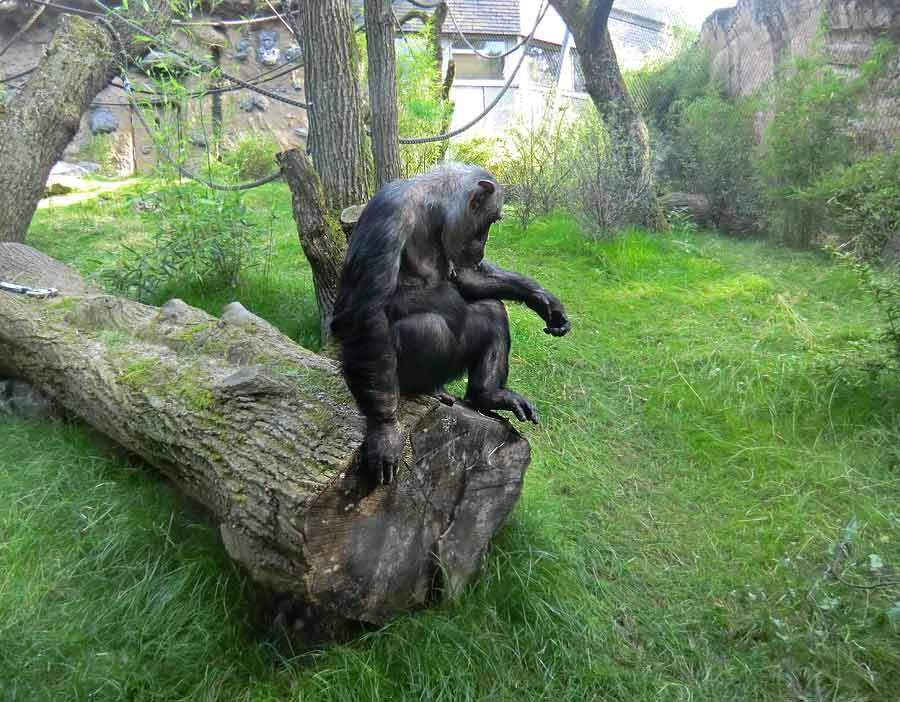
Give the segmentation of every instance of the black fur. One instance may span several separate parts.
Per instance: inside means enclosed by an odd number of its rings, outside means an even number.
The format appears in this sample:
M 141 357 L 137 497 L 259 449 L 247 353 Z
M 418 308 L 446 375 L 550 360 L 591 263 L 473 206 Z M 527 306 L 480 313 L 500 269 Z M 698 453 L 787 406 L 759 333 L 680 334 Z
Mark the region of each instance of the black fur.
M 469 372 L 466 400 L 481 410 L 504 409 L 512 411 L 521 420 L 539 421 L 537 412 L 527 399 L 506 388 L 510 340 L 508 321 L 501 299 L 523 301 L 547 322 L 546 332 L 562 337 L 571 328 L 560 301 L 532 280 L 482 261 L 490 225 L 501 217 L 503 191 L 492 174 L 474 166 L 452 164 L 407 181 L 396 181 L 382 188 L 369 202 L 354 228 L 344 265 L 331 328 L 342 349 L 342 368 L 348 385 L 367 421 L 366 466 L 378 482 L 391 482 L 403 446 L 396 420 L 400 393 L 435 393 L 447 401 L 442 385 Z

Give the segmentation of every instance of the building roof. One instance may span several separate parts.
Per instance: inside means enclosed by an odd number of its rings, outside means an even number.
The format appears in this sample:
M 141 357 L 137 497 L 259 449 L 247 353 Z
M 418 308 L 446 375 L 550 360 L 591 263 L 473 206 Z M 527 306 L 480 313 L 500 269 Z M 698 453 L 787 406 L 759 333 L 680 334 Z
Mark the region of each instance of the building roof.
M 523 30 L 520 19 L 520 0 L 446 0 L 463 33 L 471 34 L 522 36 Z M 651 30 L 658 24 L 683 24 L 678 10 L 670 7 L 666 0 L 614 0 L 612 22 L 626 22 L 629 15 L 641 26 Z M 422 9 L 405 0 L 393 0 L 393 9 L 400 18 L 409 11 Z M 352 0 L 353 15 L 361 22 L 364 0 Z M 451 34 L 456 31 L 449 17 L 444 24 L 444 34 Z M 405 27 L 415 31 L 421 26 L 415 19 Z M 418 0 L 423 4 L 434 5 L 438 0 Z M 430 15 L 433 10 L 426 10 Z
M 481 34 L 498 34 L 519 35 L 521 31 L 519 0 L 447 0 L 450 7 L 462 31 L 466 33 Z M 445 30 L 450 30 L 452 24 L 449 19 L 445 23 Z
M 521 30 L 519 0 L 446 0 L 462 31 L 467 34 L 519 35 Z M 392 5 L 398 17 L 412 10 L 422 10 L 406 0 L 395 0 Z M 358 19 L 362 17 L 364 0 L 352 0 L 351 4 L 354 16 Z M 444 34 L 456 31 L 449 17 L 444 23 Z M 422 4 L 436 4 L 438 0 L 421 0 Z M 416 22 L 409 27 L 413 29 L 419 27 Z M 430 15 L 433 10 L 426 10 Z

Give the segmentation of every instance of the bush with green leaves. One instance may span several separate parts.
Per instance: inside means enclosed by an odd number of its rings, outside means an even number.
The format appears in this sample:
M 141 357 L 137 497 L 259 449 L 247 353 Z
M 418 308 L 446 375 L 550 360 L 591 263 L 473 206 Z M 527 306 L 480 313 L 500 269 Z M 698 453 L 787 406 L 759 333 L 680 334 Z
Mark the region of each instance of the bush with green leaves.
M 900 257 L 900 148 L 888 153 L 877 154 L 847 167 L 842 167 L 823 177 L 810 188 L 797 194 L 796 198 L 807 207 L 820 209 L 827 222 L 827 227 L 844 243 L 841 248 L 864 260 L 896 263 Z
M 766 130 L 759 166 L 771 207 L 771 226 L 785 241 L 802 246 L 809 245 L 824 223 L 822 208 L 803 194 L 838 168 L 848 166 L 861 157 L 855 135 L 859 132 L 855 121 L 860 115 L 862 100 L 867 91 L 885 70 L 896 48 L 888 42 L 879 42 L 855 78 L 847 78 L 829 65 L 828 57 L 819 50 L 807 57 L 796 58 L 781 68 L 771 85 L 770 102 L 773 117 Z
M 673 145 L 679 160 L 682 173 L 679 184 L 690 184 L 689 190 L 704 195 L 709 203 L 709 220 L 719 229 L 734 233 L 753 233 L 758 231 L 764 215 L 762 190 L 753 161 L 755 139 L 753 122 L 756 105 L 750 101 L 734 102 L 712 91 L 683 106 Z
M 507 185 L 509 201 L 514 204 L 514 214 L 519 224 L 524 228 L 536 217 L 544 215 L 563 205 L 570 189 L 572 173 L 574 169 L 573 152 L 575 145 L 571 129 L 573 115 L 567 109 L 553 109 L 552 103 L 548 103 L 543 110 L 532 114 L 529 119 L 521 119 L 507 131 L 503 159 L 497 166 L 498 176 Z
M 123 242 L 119 260 L 102 272 L 102 278 L 114 291 L 142 301 L 159 302 L 158 296 L 169 288 L 180 285 L 197 285 L 204 287 L 237 285 L 242 271 L 258 263 L 263 247 L 263 236 L 251 221 L 252 213 L 240 193 L 201 189 L 192 186 L 172 186 L 140 199 L 140 204 L 156 227 L 152 239 L 146 246 L 134 247 Z
M 254 131 L 249 131 L 242 134 L 231 144 L 224 149 L 222 155 L 222 162 L 233 170 L 240 179 L 249 180 L 254 180 L 267 176 L 279 168 L 274 156 L 283 149 L 271 134 Z
M 678 126 L 682 109 L 695 100 L 707 94 L 712 81 L 711 64 L 707 50 L 700 44 L 695 33 L 675 27 L 674 46 L 670 54 L 650 63 L 639 70 L 625 72 L 623 76 L 629 91 L 651 128 L 666 132 L 674 131 Z
M 505 146 L 503 141 L 497 137 L 476 136 L 463 141 L 452 141 L 449 146 L 447 156 L 454 161 L 476 164 L 496 175 L 503 181 L 502 172 L 504 165 Z
M 834 256 L 837 261 L 856 276 L 860 287 L 874 299 L 883 320 L 884 326 L 871 335 L 856 339 L 843 350 L 833 351 L 827 356 L 823 357 L 822 364 L 831 376 L 844 375 L 843 371 L 861 369 L 876 372 L 887 369 L 895 371 L 900 369 L 900 269 L 897 264 L 881 267 L 866 261 L 853 252 L 828 246 L 826 250 Z

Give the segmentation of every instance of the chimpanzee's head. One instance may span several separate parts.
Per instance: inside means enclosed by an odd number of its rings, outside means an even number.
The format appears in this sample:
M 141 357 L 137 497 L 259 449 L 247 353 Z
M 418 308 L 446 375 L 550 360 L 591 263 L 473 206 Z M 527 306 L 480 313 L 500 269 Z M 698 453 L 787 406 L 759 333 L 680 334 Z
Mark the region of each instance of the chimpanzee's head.
M 460 198 L 456 212 L 457 221 L 451 226 L 446 227 L 444 245 L 447 255 L 456 266 L 464 268 L 476 265 L 484 258 L 484 250 L 491 225 L 502 218 L 503 190 L 494 177 L 486 171 L 477 169 L 467 181 Z

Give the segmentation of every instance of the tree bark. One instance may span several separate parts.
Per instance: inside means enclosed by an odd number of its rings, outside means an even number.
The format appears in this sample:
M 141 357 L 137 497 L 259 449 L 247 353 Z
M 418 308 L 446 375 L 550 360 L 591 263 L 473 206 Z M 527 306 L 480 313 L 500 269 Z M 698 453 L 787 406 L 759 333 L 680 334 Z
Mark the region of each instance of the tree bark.
M 302 247 L 312 269 L 315 292 L 319 310 L 322 347 L 326 348 L 330 341 L 330 324 L 344 258 L 347 246 L 346 238 L 337 219 L 328 212 L 320 180 L 306 154 L 298 149 L 292 149 L 276 155 L 282 172 L 291 190 L 293 213 Z
M 372 144 L 375 169 L 375 189 L 400 178 L 400 157 L 399 144 L 394 21 L 391 0 L 365 0 L 365 15 L 368 62 L 368 79 Z
M 575 40 L 588 93 L 609 131 L 614 151 L 625 161 L 627 189 L 632 195 L 640 194 L 630 215 L 631 223 L 654 229 L 665 228 L 665 220 L 657 200 L 653 182 L 649 132 L 626 87 L 608 30 L 608 20 L 614 0 L 548 0 L 569 28 Z
M 529 445 L 506 421 L 482 415 L 462 406 L 446 407 L 429 398 L 407 398 L 400 418 L 406 434 L 404 465 L 393 485 L 369 487 L 358 468 L 365 425 L 333 362 L 297 346 L 265 322 L 233 302 L 219 320 L 176 299 L 159 308 L 91 292 L 71 269 L 22 244 L 0 244 L 0 278 L 34 286 L 56 286 L 63 294 L 45 301 L 0 292 L 0 358 L 8 371 L 37 387 L 68 410 L 161 470 L 186 493 L 209 508 L 227 550 L 263 586 L 303 603 L 302 614 L 319 635 L 341 632 L 351 622 L 382 623 L 395 613 L 426 603 L 436 594 L 454 594 L 474 577 L 489 540 L 511 510 L 519 494 L 529 458 Z
M 119 70 L 120 47 L 107 30 L 97 22 L 90 22 L 78 16 L 64 15 L 38 67 L 15 97 L 0 107 L 0 213 L 0 241 L 23 242 L 50 171 L 77 131 L 82 115 L 99 92 Z M 129 19 L 142 22 L 150 35 L 160 32 L 170 18 L 171 10 L 167 0 L 150 0 L 146 11 L 142 2 L 132 3 L 128 13 Z M 134 38 L 136 34 L 120 22 L 112 20 L 133 58 L 144 53 L 147 44 Z
M 371 182 L 370 165 L 362 116 L 358 79 L 359 69 L 349 0 L 318 0 L 301 4 L 301 28 L 304 52 L 305 88 L 310 99 L 308 148 L 323 185 L 328 209 L 335 212 L 367 200 Z

